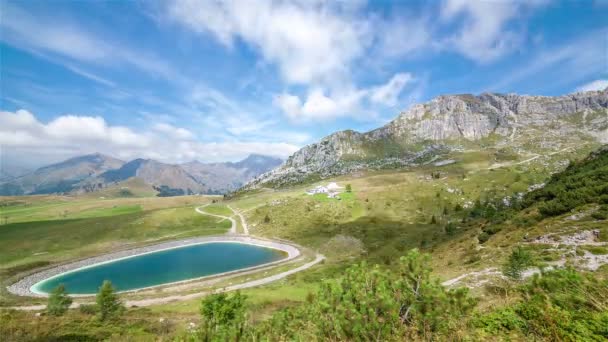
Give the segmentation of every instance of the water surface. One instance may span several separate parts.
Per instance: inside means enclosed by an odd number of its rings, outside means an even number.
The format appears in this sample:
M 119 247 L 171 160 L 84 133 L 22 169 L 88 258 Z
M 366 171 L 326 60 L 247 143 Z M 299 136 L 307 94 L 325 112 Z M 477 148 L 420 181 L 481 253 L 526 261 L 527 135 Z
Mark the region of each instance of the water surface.
M 104 280 L 110 280 L 118 291 L 125 291 L 202 277 L 260 265 L 279 260 L 286 257 L 286 253 L 274 249 L 241 243 L 221 242 L 214 242 L 182 247 L 135 256 L 66 273 L 45 280 L 33 286 L 32 290 L 36 292 L 47 293 L 60 284 L 64 284 L 69 294 L 89 294 L 96 293 Z

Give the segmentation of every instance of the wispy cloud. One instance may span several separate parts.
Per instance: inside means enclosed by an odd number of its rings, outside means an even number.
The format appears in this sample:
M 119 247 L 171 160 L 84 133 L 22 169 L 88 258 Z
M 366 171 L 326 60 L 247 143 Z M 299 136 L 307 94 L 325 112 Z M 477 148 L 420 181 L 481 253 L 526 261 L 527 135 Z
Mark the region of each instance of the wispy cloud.
M 283 93 L 276 96 L 273 102 L 275 106 L 281 109 L 291 120 L 304 122 L 312 120 L 325 121 L 334 119 L 341 116 L 350 116 L 358 119 L 371 120 L 375 119 L 377 114 L 373 112 L 371 105 L 380 105 L 386 107 L 391 107 L 397 104 L 406 86 L 414 81 L 413 75 L 409 73 L 397 73 L 384 84 L 360 89 L 354 88 L 341 89 L 337 91 L 328 91 L 319 87 L 310 89 L 304 100 L 295 94 Z
M 525 30 L 509 27 L 509 23 L 517 19 L 521 20 L 530 10 L 543 6 L 548 1 L 477 1 L 455 0 L 446 0 L 441 4 L 440 19 L 446 22 L 458 20 L 462 21 L 460 28 L 455 34 L 442 39 L 446 47 L 454 49 L 465 56 L 476 61 L 485 63 L 492 61 L 521 46 L 524 39 Z
M 48 58 L 83 76 L 108 85 L 114 83 L 74 66 L 73 61 L 107 67 L 133 67 L 153 77 L 161 77 L 172 82 L 187 82 L 186 78 L 173 68 L 173 66 L 153 54 L 142 51 L 134 51 L 132 48 L 120 45 L 102 38 L 93 32 L 88 31 L 76 23 L 56 19 L 51 16 L 39 13 L 35 16 L 5 1 L 2 5 L 3 14 L 0 23 L 3 33 L 0 37 L 7 44 L 45 56 L 51 54 Z M 57 57 L 67 58 L 69 61 L 57 59 Z
M 525 25 L 521 25 L 529 13 L 542 7 L 547 1 L 499 1 L 495 2 L 446 0 L 417 14 L 402 13 L 386 15 L 371 11 L 365 2 L 283 1 L 258 1 L 254 2 L 178 0 L 166 3 L 167 12 L 172 20 L 200 35 L 214 38 L 229 50 L 235 49 L 236 42 L 244 42 L 257 52 L 265 63 L 275 66 L 286 85 L 286 90 L 274 98 L 274 105 L 285 113 L 290 119 L 331 120 L 342 117 L 360 117 L 363 111 L 372 112 L 381 110 L 383 106 L 395 106 L 401 99 L 401 91 L 406 83 L 393 72 L 395 79 L 373 95 L 371 87 L 358 84 L 353 76 L 364 60 L 377 66 L 418 55 L 421 50 L 431 53 L 454 52 L 478 63 L 490 63 L 518 49 L 526 40 Z M 292 85 L 305 86 L 304 90 L 290 91 Z M 361 106 L 366 101 L 371 105 Z
M 331 79 L 347 77 L 349 65 L 365 52 L 369 33 L 369 23 L 358 18 L 350 6 L 343 6 L 339 3 L 321 2 L 302 2 L 294 1 L 276 2 L 263 0 L 254 2 L 228 1 L 224 2 L 181 0 L 168 3 L 168 11 L 175 20 L 197 32 L 211 35 L 228 48 L 232 48 L 236 39 L 241 39 L 259 50 L 263 58 L 270 63 L 276 64 L 284 80 L 290 83 L 308 84 L 312 82 L 330 82 Z
M 579 92 L 590 91 L 604 90 L 604 89 L 608 88 L 608 79 L 602 79 L 600 80 L 595 80 L 584 84 L 576 88 L 575 91 Z
M 608 59 L 606 51 L 608 51 L 608 27 L 595 32 L 587 33 L 582 36 L 561 45 L 540 50 L 524 65 L 516 65 L 513 69 L 504 72 L 505 77 L 496 82 L 489 85 L 485 90 L 494 91 L 501 91 L 510 90 L 519 83 L 528 82 L 535 77 L 549 70 L 564 70 L 568 71 L 555 74 L 554 80 L 545 87 L 555 87 L 561 84 L 566 84 L 590 78 L 608 72 Z

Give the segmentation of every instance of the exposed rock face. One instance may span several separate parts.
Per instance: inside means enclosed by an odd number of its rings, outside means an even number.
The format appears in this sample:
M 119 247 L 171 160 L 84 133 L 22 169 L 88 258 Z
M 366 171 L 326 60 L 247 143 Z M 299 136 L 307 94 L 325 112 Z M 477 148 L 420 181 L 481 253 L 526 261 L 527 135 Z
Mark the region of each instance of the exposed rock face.
M 579 93 L 555 97 L 507 95 L 486 93 L 479 96 L 465 95 L 441 96 L 425 104 L 416 105 L 401 114 L 389 124 L 370 133 L 374 138 L 395 137 L 412 142 L 427 140 L 439 141 L 443 140 L 464 138 L 470 140 L 477 140 L 488 136 L 494 132 L 505 137 L 511 134 L 517 129 L 531 125 L 539 127 L 556 121 L 567 120 L 574 114 L 602 111 L 604 115 L 603 122 L 606 123 L 606 109 L 608 105 L 608 90 Z M 594 125 L 590 125 L 590 131 L 601 127 Z
M 305 180 L 316 175 L 321 177 L 351 172 L 358 169 L 417 164 L 427 160 L 440 153 L 464 146 L 479 146 L 482 142 L 496 146 L 507 146 L 519 149 L 529 144 L 548 149 L 555 148 L 566 142 L 581 140 L 608 143 L 608 89 L 601 91 L 583 92 L 555 97 L 484 93 L 478 96 L 468 95 L 458 95 L 440 96 L 427 103 L 415 105 L 384 126 L 366 133 L 343 131 L 335 133 L 303 148 L 290 157 L 280 168 L 262 175 L 246 186 L 250 188 L 266 185 L 278 185 Z

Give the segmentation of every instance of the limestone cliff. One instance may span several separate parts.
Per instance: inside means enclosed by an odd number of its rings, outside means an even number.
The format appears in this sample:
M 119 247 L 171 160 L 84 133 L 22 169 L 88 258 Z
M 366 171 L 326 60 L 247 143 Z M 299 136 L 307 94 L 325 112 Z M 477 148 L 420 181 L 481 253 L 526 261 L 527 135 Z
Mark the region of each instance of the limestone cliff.
M 361 133 L 350 130 L 337 132 L 301 149 L 294 154 L 279 168 L 259 176 L 246 186 L 252 188 L 268 185 L 279 185 L 302 181 L 307 179 L 347 173 L 361 169 L 411 165 L 427 161 L 444 152 L 457 149 L 493 146 L 498 147 L 505 146 L 521 151 L 532 148 L 555 150 L 564 144 L 584 141 L 608 143 L 608 89 L 601 91 L 582 92 L 554 97 L 486 93 L 476 96 L 466 94 L 440 96 L 426 103 L 415 105 L 384 126 L 369 132 Z

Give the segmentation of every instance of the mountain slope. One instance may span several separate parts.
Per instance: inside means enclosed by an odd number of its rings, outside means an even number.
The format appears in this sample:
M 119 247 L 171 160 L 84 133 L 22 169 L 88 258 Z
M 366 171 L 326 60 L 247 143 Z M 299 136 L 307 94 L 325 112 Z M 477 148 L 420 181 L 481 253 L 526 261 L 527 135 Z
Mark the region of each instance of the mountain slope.
M 198 182 L 188 173 L 178 165 L 167 164 L 148 159 L 136 159 L 125 164 L 119 169 L 107 171 L 98 178 L 105 183 L 114 183 L 126 180 L 130 178 L 135 177 L 142 179 L 145 183 L 156 186 L 160 186 L 164 185 L 174 189 L 182 189 L 187 193 L 195 193 L 204 191 L 203 185 Z
M 207 193 L 223 193 L 237 189 L 255 177 L 265 172 L 267 172 L 279 166 L 283 161 L 280 159 L 262 155 L 252 154 L 245 159 L 238 162 L 212 163 L 207 164 L 196 161 L 186 163 L 181 165 L 183 169 L 193 176 L 198 182 L 204 184 Z
M 349 173 L 360 169 L 415 165 L 427 162 L 449 151 L 470 149 L 507 148 L 516 155 L 557 151 L 562 146 L 586 143 L 598 144 L 608 142 L 608 89 L 601 91 L 584 92 L 554 97 L 507 94 L 457 95 L 440 96 L 427 103 L 415 105 L 384 126 L 366 133 L 361 133 L 349 130 L 337 132 L 324 138 L 320 142 L 309 145 L 296 152 L 279 168 L 257 178 L 245 187 L 250 188 L 269 185 L 278 186 L 328 176 Z
M 253 154 L 238 162 L 213 163 L 207 164 L 196 161 L 178 165 L 164 163 L 148 159 L 136 159 L 126 163 L 117 159 L 99 154 L 92 154 L 69 159 L 63 162 L 44 167 L 24 176 L 16 178 L 6 178 L 0 185 L 0 195 L 21 195 L 78 192 L 92 192 L 117 185 L 135 177 L 148 186 L 159 187 L 163 186 L 173 189 L 179 189 L 186 193 L 202 193 L 221 194 L 238 188 L 253 178 L 278 166 L 282 163 L 281 159 L 260 155 Z
M 101 174 L 109 170 L 121 167 L 125 162 L 102 154 L 96 153 L 72 158 L 59 163 L 40 168 L 29 174 L 14 179 L 6 183 L 0 185 L 0 195 L 41 194 L 70 192 L 80 183 L 84 180 Z

